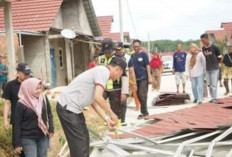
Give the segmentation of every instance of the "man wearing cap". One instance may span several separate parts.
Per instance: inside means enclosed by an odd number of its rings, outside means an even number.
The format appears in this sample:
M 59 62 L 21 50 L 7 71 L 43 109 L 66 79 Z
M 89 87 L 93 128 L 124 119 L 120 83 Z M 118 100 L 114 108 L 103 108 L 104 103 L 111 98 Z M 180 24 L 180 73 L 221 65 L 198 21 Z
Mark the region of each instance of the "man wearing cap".
M 57 112 L 62 126 L 69 146 L 70 152 L 71 157 L 89 157 L 89 134 L 85 123 L 85 119 L 83 113 L 84 108 L 91 105 L 101 118 L 105 120 L 107 124 L 110 131 L 113 131 L 115 126 L 118 122 L 118 118 L 110 108 L 107 104 L 103 96 L 104 90 L 109 79 L 114 80 L 114 81 L 121 77 L 121 75 L 125 73 L 126 66 L 126 62 L 120 57 L 115 57 L 111 59 L 111 62 L 106 66 L 98 66 L 94 68 L 88 70 L 82 73 L 75 78 L 63 91 L 58 98 L 57 107 Z M 101 111 L 104 110 L 105 112 Z
M 122 88 L 122 84 L 125 88 L 125 86 L 129 86 L 128 83 L 128 78 L 127 76 L 123 76 L 117 80 L 109 80 L 107 84 L 105 89 L 104 96 L 105 99 L 109 98 L 110 106 L 113 111 L 118 117 L 120 119 L 121 119 L 122 111 L 122 107 L 121 102 L 125 102 L 127 98 L 129 91 L 124 88 Z M 107 66 L 110 62 L 115 56 L 115 46 L 111 38 L 105 38 L 102 43 L 102 51 L 104 54 L 98 57 L 98 65 Z
M 21 83 L 28 78 L 30 78 L 30 75 L 32 72 L 28 64 L 24 63 L 19 63 L 16 69 L 17 71 L 17 78 L 7 83 L 3 94 L 3 98 L 5 99 L 3 115 L 4 117 L 4 128 L 7 132 L 9 129 L 9 123 L 8 119 L 9 113 L 11 113 L 10 122 L 10 124 L 14 125 L 13 121 L 14 119 L 14 114 L 16 105 L 19 98 L 18 99 L 18 94 Z M 14 148 L 14 139 L 13 134 L 14 130 L 12 126 L 12 144 Z M 11 107 L 11 112 L 9 112 L 10 110 L 10 105 Z
M 129 64 L 131 64 L 130 59 L 132 58 L 129 55 L 124 52 L 124 47 L 123 42 L 119 41 L 116 45 L 116 52 L 115 56 L 118 56 L 124 58 L 127 64 L 126 72 L 128 77 L 123 77 L 124 81 L 122 82 L 122 86 L 121 91 L 123 91 L 123 93 L 126 93 L 125 96 L 128 96 L 129 94 L 129 77 L 131 77 L 133 81 L 133 86 L 134 90 L 137 90 L 136 81 L 135 73 L 134 71 L 134 67 L 132 66 L 129 67 L 131 68 L 128 68 Z M 123 98 L 124 95 L 122 95 L 121 98 L 122 111 L 121 116 L 121 121 L 122 125 L 126 125 L 125 123 L 125 119 L 127 107 L 127 105 L 126 101 L 127 97 L 125 98 Z

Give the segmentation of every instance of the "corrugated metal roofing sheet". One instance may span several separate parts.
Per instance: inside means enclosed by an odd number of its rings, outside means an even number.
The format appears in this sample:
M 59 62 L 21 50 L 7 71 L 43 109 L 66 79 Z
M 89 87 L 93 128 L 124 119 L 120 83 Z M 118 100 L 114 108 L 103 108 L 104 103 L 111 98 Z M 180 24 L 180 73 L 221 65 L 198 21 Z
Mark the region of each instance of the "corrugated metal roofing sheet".
M 195 107 L 180 110 L 172 112 L 147 116 L 146 119 L 154 119 L 158 121 L 135 130 L 133 132 L 146 137 L 151 137 L 163 135 L 176 133 L 185 130 L 197 130 L 201 129 L 206 130 L 210 129 L 215 130 L 220 127 L 223 126 L 231 126 L 232 124 L 232 109 L 228 108 L 232 106 L 232 97 L 217 100 L 222 104 L 217 104 L 207 103 L 195 106 Z M 128 138 L 132 136 L 128 134 L 124 134 L 119 137 L 124 138 Z

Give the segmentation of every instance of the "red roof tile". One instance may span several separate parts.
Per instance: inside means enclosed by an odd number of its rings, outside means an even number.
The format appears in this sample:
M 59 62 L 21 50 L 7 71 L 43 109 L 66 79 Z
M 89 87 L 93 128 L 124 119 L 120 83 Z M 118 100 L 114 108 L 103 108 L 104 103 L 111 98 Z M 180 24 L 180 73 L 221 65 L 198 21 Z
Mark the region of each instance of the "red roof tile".
M 102 33 L 102 37 L 107 38 L 111 38 L 111 25 L 113 21 L 113 16 L 101 16 L 97 17 L 97 19 Z
M 195 107 L 184 109 L 172 112 L 147 116 L 146 119 L 155 119 L 159 121 L 152 124 L 147 125 L 144 127 L 135 130 L 132 132 L 139 134 L 139 135 L 149 137 L 175 133 L 179 132 L 183 130 L 195 130 L 202 129 L 207 130 L 209 129 L 214 130 L 221 126 L 228 126 L 232 125 L 232 109 L 226 108 L 227 106 L 231 107 L 232 97 L 230 97 L 223 99 L 219 99 L 220 103 L 226 102 L 228 104 L 229 101 L 230 105 L 218 104 L 213 104 L 207 103 L 195 106 Z M 128 134 L 124 134 L 119 137 L 123 138 L 126 138 L 133 137 Z
M 55 19 L 62 2 L 62 0 L 20 0 L 22 1 L 12 2 L 12 12 L 13 26 L 14 30 L 19 30 L 38 31 L 48 31 L 50 28 L 54 19 Z M 3 12 L 3 10 L 1 7 L 0 12 L 0 30 L 4 30 L 5 28 Z
M 111 33 L 111 36 L 112 40 L 116 41 L 120 41 L 121 40 L 120 37 L 120 33 L 118 32 L 114 32 L 116 33 Z M 129 36 L 129 32 L 125 32 L 123 33 L 124 37 L 125 37 Z

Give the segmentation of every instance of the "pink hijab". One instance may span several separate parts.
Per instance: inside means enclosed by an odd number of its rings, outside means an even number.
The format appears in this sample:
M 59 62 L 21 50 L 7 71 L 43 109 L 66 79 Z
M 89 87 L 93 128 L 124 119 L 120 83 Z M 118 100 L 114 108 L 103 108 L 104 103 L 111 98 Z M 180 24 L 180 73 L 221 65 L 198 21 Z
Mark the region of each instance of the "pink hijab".
M 43 132 L 46 136 L 48 133 L 48 129 L 46 125 L 44 123 L 42 119 L 42 113 L 43 101 L 43 97 L 41 93 L 38 99 L 34 96 L 36 92 L 36 89 L 41 82 L 39 79 L 35 78 L 30 78 L 22 82 L 18 95 L 19 99 L 19 102 L 23 104 L 27 107 L 31 109 L 37 114 L 38 118 L 38 125 L 39 127 Z

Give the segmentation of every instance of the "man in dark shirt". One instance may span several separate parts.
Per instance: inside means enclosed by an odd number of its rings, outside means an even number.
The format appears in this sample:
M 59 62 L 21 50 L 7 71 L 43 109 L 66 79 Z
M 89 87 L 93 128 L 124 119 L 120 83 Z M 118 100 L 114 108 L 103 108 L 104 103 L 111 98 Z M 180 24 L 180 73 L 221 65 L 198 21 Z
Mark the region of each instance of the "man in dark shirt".
M 177 47 L 177 51 L 174 53 L 173 58 L 173 72 L 175 75 L 176 84 L 177 88 L 177 93 L 179 93 L 179 87 L 180 81 L 181 79 L 183 89 L 183 93 L 185 93 L 185 83 L 186 81 L 185 76 L 186 78 L 185 74 L 185 70 L 186 54 L 187 53 L 182 50 L 182 45 L 180 44 L 178 44 Z
M 17 69 L 16 67 L 17 73 L 17 78 L 7 83 L 3 95 L 4 100 L 5 98 L 4 110 L 3 115 L 4 113 L 4 128 L 7 132 L 9 129 L 9 123 L 8 118 L 9 114 L 11 115 L 10 118 L 10 124 L 14 125 L 13 121 L 14 119 L 14 115 L 15 109 L 18 99 L 18 94 L 21 83 L 28 78 L 29 78 L 31 73 L 32 73 L 30 67 L 25 63 L 19 63 Z M 12 144 L 14 148 L 14 138 L 12 135 Z M 10 105 L 11 107 L 11 113 L 10 110 Z M 11 131 L 14 132 L 14 130 Z M 12 128 L 13 130 L 13 127 Z
M 144 117 L 145 116 L 149 115 L 147 107 L 147 102 L 148 84 L 151 83 L 152 83 L 151 73 L 150 72 L 149 59 L 147 54 L 141 50 L 141 41 L 139 40 L 134 40 L 133 43 L 133 48 L 135 52 L 131 57 L 131 63 L 129 63 L 129 67 L 133 66 L 130 64 L 133 63 L 135 73 L 136 77 L 137 85 L 137 93 L 139 100 L 141 104 L 141 115 L 138 116 L 138 119 L 140 119 Z
M 202 34 L 200 37 L 203 44 L 202 50 L 204 55 L 205 55 L 206 61 L 206 70 L 207 82 L 209 89 L 209 93 L 210 91 L 211 98 L 210 102 L 215 103 L 217 102 L 217 84 L 219 76 L 219 63 L 222 56 L 220 53 L 219 49 L 215 45 L 210 42 L 208 34 Z
M 229 83 L 229 79 L 232 79 L 232 45 L 229 45 L 228 48 L 228 53 L 225 54 L 223 58 L 222 63 L 225 65 L 223 73 L 224 83 L 223 81 L 226 91 L 224 95 L 228 95 L 230 91 L 228 83 Z

